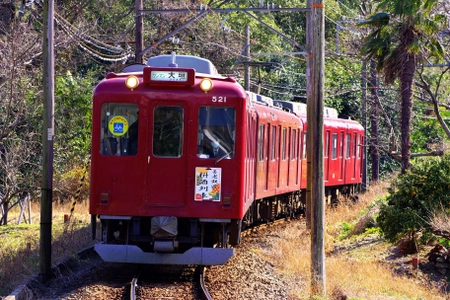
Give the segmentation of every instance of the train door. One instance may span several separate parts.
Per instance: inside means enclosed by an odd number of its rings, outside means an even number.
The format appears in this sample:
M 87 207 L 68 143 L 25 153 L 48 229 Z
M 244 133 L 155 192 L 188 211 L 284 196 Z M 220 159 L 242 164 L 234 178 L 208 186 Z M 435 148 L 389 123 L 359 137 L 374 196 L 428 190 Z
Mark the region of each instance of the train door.
M 330 132 L 328 129 L 325 134 L 324 155 L 324 180 L 326 183 L 329 179 L 329 156 L 330 138 Z
M 341 131 L 339 135 L 339 147 L 338 151 L 339 163 L 339 170 L 340 168 L 339 175 L 339 180 L 341 180 L 341 181 L 345 179 L 344 177 L 345 163 L 345 159 L 343 159 L 344 153 L 344 149 L 345 142 L 344 138 L 345 136 L 343 131 Z
M 363 166 L 362 166 L 364 158 L 364 141 L 364 135 L 359 135 L 359 140 L 360 140 L 358 148 L 359 155 L 358 156 L 358 161 L 357 163 L 358 167 L 357 171 L 358 179 L 362 179 L 362 174 Z
M 262 191 L 267 190 L 267 166 L 268 168 L 267 161 L 267 140 L 268 130 L 266 130 L 266 126 L 264 123 L 260 123 L 258 127 L 258 173 L 257 182 L 258 186 L 257 190 Z
M 301 147 L 302 143 L 301 140 L 302 140 L 303 134 L 302 130 L 299 128 L 298 130 L 296 146 L 296 154 L 295 152 L 296 158 L 296 179 L 295 183 L 300 187 L 301 187 L 301 180 L 300 182 L 301 176 L 301 165 L 302 161 L 301 152 Z
M 173 101 L 153 101 L 149 107 L 149 116 L 148 125 L 150 130 L 148 131 L 147 164 L 147 205 L 162 206 L 184 206 L 186 203 L 186 185 L 188 156 L 184 145 L 186 140 L 187 130 L 188 110 L 186 105 L 180 102 L 175 104 Z
M 289 162 L 288 183 L 289 187 L 294 186 L 298 184 L 296 178 L 298 175 L 297 168 L 298 170 L 297 152 L 296 154 L 297 146 L 297 131 L 295 128 L 291 128 L 293 129 L 290 129 L 290 144 L 288 158 Z
M 345 136 L 345 157 L 344 162 L 345 160 L 344 167 L 344 177 L 345 183 L 347 183 L 351 181 L 353 169 L 351 165 L 352 162 L 351 157 L 351 148 L 352 140 L 351 133 L 347 132 Z
M 271 143 L 270 141 L 272 137 L 270 132 L 271 128 L 271 125 L 267 123 L 265 135 L 266 158 L 265 177 L 265 186 L 264 190 L 267 191 L 268 191 L 269 187 L 269 175 L 271 156 Z
M 269 154 L 268 167 L 267 177 L 268 181 L 268 189 L 269 193 L 275 193 L 277 187 L 278 181 L 278 161 L 277 157 L 278 153 L 277 152 L 278 150 L 276 146 L 277 146 L 277 138 L 278 140 L 277 131 L 277 126 L 275 125 L 271 125 L 270 137 L 269 141 L 270 145 L 270 150 Z
M 307 130 L 306 130 L 304 131 L 303 132 L 301 145 L 301 187 L 302 189 L 306 188 L 307 182 L 307 134 Z
M 289 160 L 288 153 L 289 149 L 288 138 L 288 128 L 280 126 L 279 127 L 280 146 L 279 155 L 279 174 L 277 187 L 282 189 L 289 185 L 288 180 L 288 166 Z
M 357 153 L 359 149 L 358 144 L 358 136 L 356 132 L 353 135 L 353 149 L 352 153 L 353 169 L 353 174 L 352 179 L 356 178 L 357 173 L 357 169 L 358 153 Z

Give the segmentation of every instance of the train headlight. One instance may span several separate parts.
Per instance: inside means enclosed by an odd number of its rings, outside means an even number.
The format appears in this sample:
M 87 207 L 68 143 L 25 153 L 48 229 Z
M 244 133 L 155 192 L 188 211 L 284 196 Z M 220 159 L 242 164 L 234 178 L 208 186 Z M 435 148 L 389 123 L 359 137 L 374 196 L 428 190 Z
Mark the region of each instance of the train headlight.
M 213 86 L 213 84 L 212 80 L 208 78 L 204 78 L 200 83 L 200 89 L 206 93 L 207 92 L 211 90 Z
M 125 83 L 127 87 L 131 90 L 135 89 L 139 84 L 139 79 L 135 76 L 129 76 L 128 78 L 127 76 Z

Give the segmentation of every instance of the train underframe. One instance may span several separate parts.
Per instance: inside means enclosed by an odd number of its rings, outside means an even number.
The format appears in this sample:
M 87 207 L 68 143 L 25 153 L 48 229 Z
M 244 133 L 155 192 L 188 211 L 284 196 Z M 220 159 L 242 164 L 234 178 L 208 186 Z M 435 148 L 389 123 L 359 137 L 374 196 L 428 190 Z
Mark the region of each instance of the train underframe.
M 105 261 L 114 262 L 146 263 L 151 264 L 170 264 L 217 265 L 224 264 L 234 253 L 233 247 L 240 243 L 241 231 L 250 227 L 269 222 L 282 218 L 291 218 L 305 211 L 305 192 L 299 191 L 261 199 L 254 201 L 242 220 L 236 219 L 179 218 L 169 216 L 165 217 L 158 216 L 150 217 L 92 215 L 92 222 L 93 237 L 95 237 L 96 220 L 97 216 L 101 222 L 101 235 L 102 243 L 96 244 L 95 249 Z M 343 194 L 352 195 L 355 190 L 355 186 L 348 186 L 344 189 L 328 188 L 324 192 L 330 205 L 337 202 L 339 193 Z

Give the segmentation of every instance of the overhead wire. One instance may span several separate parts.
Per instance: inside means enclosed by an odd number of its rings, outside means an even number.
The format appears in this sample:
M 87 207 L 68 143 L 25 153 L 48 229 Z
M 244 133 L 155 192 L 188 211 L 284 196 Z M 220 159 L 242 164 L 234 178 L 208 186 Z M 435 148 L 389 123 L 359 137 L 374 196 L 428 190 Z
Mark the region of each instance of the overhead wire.
M 115 62 L 120 61 L 126 61 L 129 57 L 133 57 L 135 55 L 128 49 L 124 49 L 120 47 L 109 45 L 103 42 L 88 35 L 79 33 L 79 29 L 69 22 L 63 17 L 56 12 L 54 12 L 54 20 L 60 27 L 70 38 L 78 43 L 78 46 L 91 55 L 103 61 Z M 40 8 L 44 8 L 40 0 L 31 0 L 25 4 L 26 8 L 31 7 L 31 4 L 36 3 Z M 25 12 L 25 7 L 21 7 L 21 13 Z

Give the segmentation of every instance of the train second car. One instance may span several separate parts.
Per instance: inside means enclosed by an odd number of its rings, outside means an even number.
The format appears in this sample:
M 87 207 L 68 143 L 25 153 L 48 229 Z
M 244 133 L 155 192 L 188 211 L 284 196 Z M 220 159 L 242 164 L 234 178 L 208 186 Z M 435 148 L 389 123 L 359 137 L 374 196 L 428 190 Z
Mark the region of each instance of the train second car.
M 94 90 L 93 103 L 90 214 L 101 222 L 101 242 L 94 247 L 104 261 L 156 264 L 174 264 L 213 265 L 224 264 L 234 253 L 232 246 L 239 244 L 241 228 L 257 222 L 264 222 L 280 215 L 290 215 L 301 207 L 302 190 L 306 184 L 306 115 L 297 109 L 289 109 L 290 102 L 273 103 L 272 99 L 246 91 L 233 78 L 220 76 L 211 62 L 198 57 L 167 55 L 150 58 L 146 66 L 133 66 L 118 74 L 110 73 Z M 336 190 L 342 187 L 351 187 L 361 182 L 362 127 L 357 122 L 330 117 L 325 119 L 326 161 L 329 167 L 325 170 L 327 189 Z

